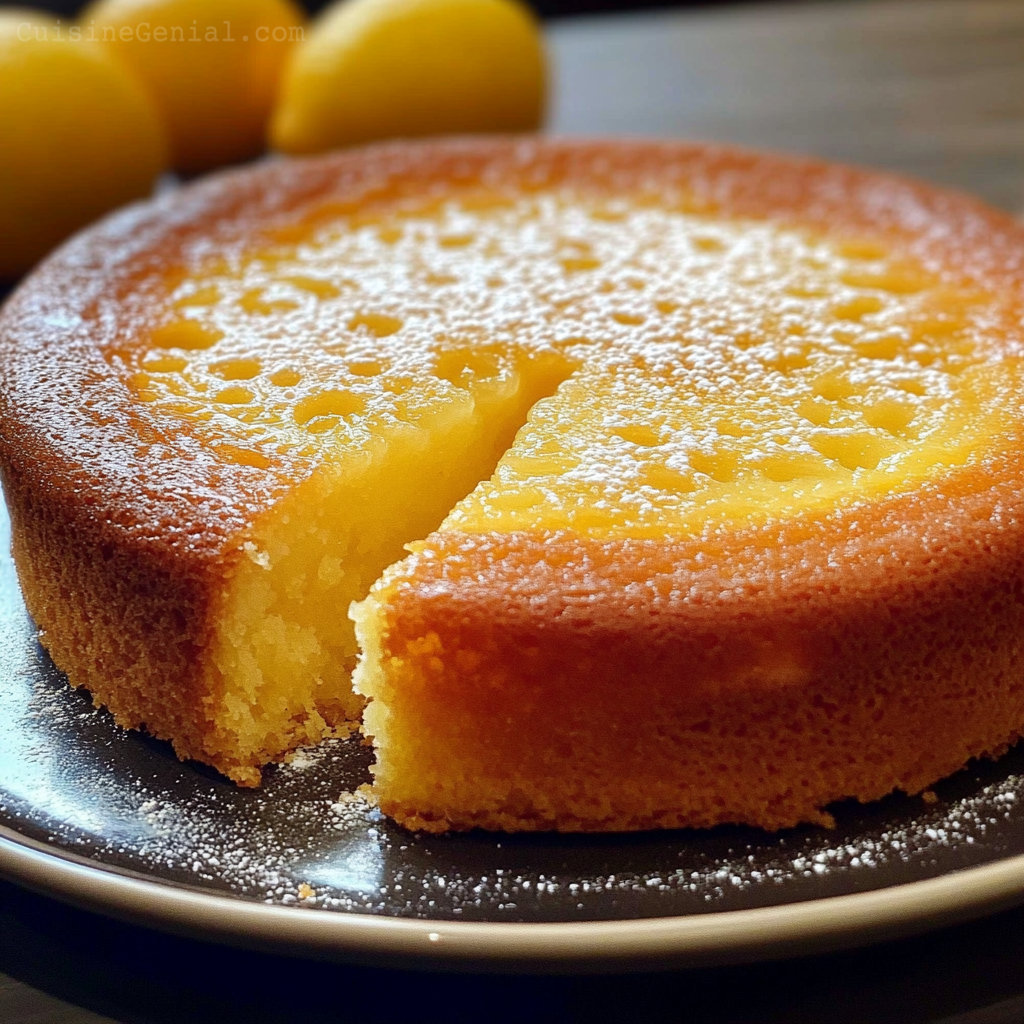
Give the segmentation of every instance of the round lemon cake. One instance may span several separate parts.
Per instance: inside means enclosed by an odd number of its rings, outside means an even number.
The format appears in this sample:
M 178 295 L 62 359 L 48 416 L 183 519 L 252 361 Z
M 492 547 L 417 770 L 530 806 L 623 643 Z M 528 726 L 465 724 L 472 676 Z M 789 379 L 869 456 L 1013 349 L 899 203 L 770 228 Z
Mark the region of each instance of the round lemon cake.
M 996 756 L 1024 732 L 1024 378 L 1024 227 L 970 199 L 892 177 L 810 161 L 695 145 L 491 139 L 387 146 L 237 171 L 127 210 L 73 240 L 23 283 L 0 316 L 0 461 L 25 601 L 56 664 L 126 726 L 143 728 L 244 785 L 258 784 L 263 765 L 360 721 L 377 748 L 376 785 L 382 810 L 414 829 L 615 830 L 745 823 L 772 829 L 828 820 L 828 803 L 922 790 L 977 756 Z

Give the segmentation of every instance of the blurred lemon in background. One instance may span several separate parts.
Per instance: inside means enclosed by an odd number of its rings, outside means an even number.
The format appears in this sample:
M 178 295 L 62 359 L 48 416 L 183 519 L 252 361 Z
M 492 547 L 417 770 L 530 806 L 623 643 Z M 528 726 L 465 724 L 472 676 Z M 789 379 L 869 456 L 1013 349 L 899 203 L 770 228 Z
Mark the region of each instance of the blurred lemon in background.
M 273 104 L 284 62 L 305 31 L 303 11 L 291 0 L 99 0 L 87 7 L 78 20 L 85 38 L 103 41 L 130 67 L 149 90 L 162 113 L 170 135 L 174 167 L 185 173 L 195 173 L 260 155 L 265 145 L 266 124 Z
M 162 123 L 152 101 L 135 78 L 103 49 L 68 40 L 68 28 L 35 12 L 0 8 L 0 278 L 15 278 L 69 234 L 112 208 L 150 193 L 155 181 L 166 166 L 167 148 Z
M 271 145 L 289 154 L 311 153 L 375 139 L 472 132 L 514 132 L 539 128 L 545 108 L 546 72 L 541 28 L 527 6 L 514 0 L 344 0 L 327 9 L 292 56 L 284 76 L 270 131 Z

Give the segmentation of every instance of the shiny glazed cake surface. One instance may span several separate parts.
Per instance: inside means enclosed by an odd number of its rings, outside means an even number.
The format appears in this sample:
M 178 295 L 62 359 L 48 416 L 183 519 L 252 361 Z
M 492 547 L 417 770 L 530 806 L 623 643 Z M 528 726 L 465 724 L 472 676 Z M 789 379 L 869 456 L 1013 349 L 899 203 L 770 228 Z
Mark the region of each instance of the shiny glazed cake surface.
M 68 453 L 48 453 L 55 473 L 98 465 L 80 481 L 97 494 L 116 492 L 130 461 L 134 486 L 117 495 L 121 515 L 143 529 L 173 511 L 202 522 L 202 537 L 166 532 L 166 544 L 205 548 L 244 528 L 270 497 L 323 461 L 364 449 L 381 431 L 414 429 L 520 374 L 541 376 L 560 393 L 537 408 L 492 483 L 461 508 L 450 524 L 469 530 L 564 528 L 618 535 L 693 535 L 717 520 L 750 520 L 892 490 L 977 456 L 1001 416 L 1000 399 L 1015 388 L 1021 341 L 1017 265 L 1008 224 L 987 224 L 987 212 L 922 189 L 822 165 L 783 162 L 727 151 L 666 145 L 468 145 L 422 153 L 399 147 L 332 161 L 247 171 L 112 221 L 58 266 L 70 285 L 55 284 L 56 265 L 7 313 L 6 328 L 38 370 L 13 382 L 39 432 L 61 428 Z M 955 242 L 942 219 L 960 220 Z
M 414 433 L 462 405 L 510 390 L 509 381 L 526 376 L 559 393 L 532 410 L 528 425 L 501 459 L 494 480 L 460 508 L 447 525 L 472 532 L 565 528 L 602 536 L 691 536 L 719 523 L 737 525 L 889 492 L 975 458 L 1004 423 L 1019 371 L 1015 299 L 933 268 L 885 237 L 720 212 L 685 184 L 659 190 L 642 180 L 622 188 L 556 170 L 524 195 L 520 181 L 490 181 L 484 172 L 454 183 L 441 180 L 387 182 L 350 204 L 324 203 L 292 226 L 258 231 L 232 251 L 192 255 L 191 265 L 173 269 L 146 307 L 152 321 L 106 352 L 152 417 L 187 424 L 217 462 L 299 477 L 320 459 L 353 458 L 390 431 Z

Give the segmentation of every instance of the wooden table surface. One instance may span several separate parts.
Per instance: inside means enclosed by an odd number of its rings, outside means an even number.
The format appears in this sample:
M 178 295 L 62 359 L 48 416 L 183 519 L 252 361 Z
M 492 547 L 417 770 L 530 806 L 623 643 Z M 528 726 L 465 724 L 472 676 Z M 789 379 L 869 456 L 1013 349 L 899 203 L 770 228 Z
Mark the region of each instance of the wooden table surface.
M 1024 210 L 1024 4 L 1016 0 L 903 0 L 899 2 L 821 2 L 738 6 L 710 11 L 653 12 L 556 22 L 550 34 L 557 82 L 551 127 L 557 132 L 684 137 L 811 153 L 827 158 L 888 168 L 973 192 L 1004 208 Z
M 0 883 L 0 1024 L 100 1024 L 104 1021 L 275 1024 L 291 1021 L 615 1021 L 686 1020 L 711 1024 L 774 1022 L 850 1024 L 1024 1024 L 1024 910 L 869 949 L 775 964 L 647 976 L 588 979 L 462 977 L 365 970 L 237 951 L 120 925 Z M 1024 3 L 1019 0 L 925 0 L 820 2 L 606 16 L 554 23 L 549 29 L 556 84 L 551 127 L 564 133 L 668 136 L 723 140 L 881 166 L 972 191 L 1007 209 L 1024 210 Z

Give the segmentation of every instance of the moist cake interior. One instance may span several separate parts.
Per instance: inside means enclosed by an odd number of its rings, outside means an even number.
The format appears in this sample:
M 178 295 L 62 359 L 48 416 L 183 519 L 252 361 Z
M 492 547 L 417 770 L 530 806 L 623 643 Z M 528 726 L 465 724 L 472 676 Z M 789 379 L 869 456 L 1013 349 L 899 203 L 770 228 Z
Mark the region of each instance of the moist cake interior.
M 692 537 L 875 500 L 976 460 L 1000 433 L 1020 373 L 1019 360 L 995 356 L 998 340 L 1018 330 L 1010 306 L 895 252 L 884 237 L 820 237 L 798 225 L 728 216 L 683 191 L 608 193 L 568 184 L 504 189 L 471 179 L 413 190 L 394 184 L 349 204 L 329 203 L 252 237 L 242 249 L 208 254 L 168 274 L 152 307 L 152 325 L 111 356 L 150 415 L 170 418 L 203 438 L 210 460 L 271 468 L 290 477 L 290 486 L 238 544 L 238 558 L 220 598 L 213 658 L 221 679 L 210 698 L 238 744 L 222 756 L 236 782 L 257 783 L 258 765 L 359 717 L 365 698 L 383 693 L 382 665 L 369 656 L 350 685 L 359 650 L 349 610 L 408 546 L 437 529 L 473 533 L 564 531 L 594 537 Z M 356 609 L 364 648 L 379 649 L 379 627 L 371 600 Z M 368 728 L 380 742 L 393 742 L 384 706 L 369 709 Z

